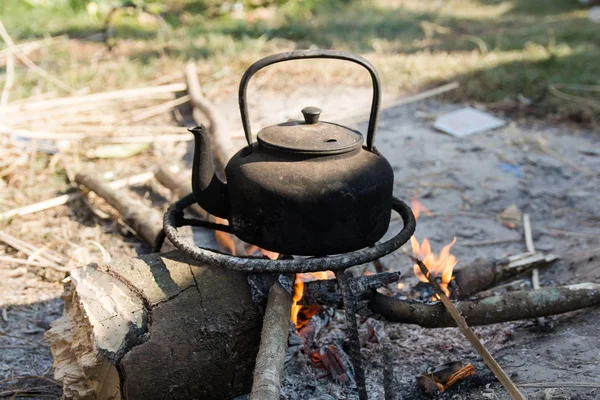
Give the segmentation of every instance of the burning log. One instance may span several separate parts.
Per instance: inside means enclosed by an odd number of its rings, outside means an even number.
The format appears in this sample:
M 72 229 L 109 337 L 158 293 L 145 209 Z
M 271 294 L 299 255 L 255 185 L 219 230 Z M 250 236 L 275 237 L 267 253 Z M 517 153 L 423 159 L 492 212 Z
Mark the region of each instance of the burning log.
M 473 301 L 464 301 L 454 302 L 455 306 L 464 317 L 469 325 L 474 326 L 541 317 L 560 314 L 600 304 L 600 285 L 591 283 L 581 284 L 542 289 L 535 291 L 518 291 Z M 422 303 L 400 300 L 376 293 L 368 306 L 370 311 L 391 322 L 415 324 L 428 328 L 452 327 L 456 325 L 441 303 Z
M 581 284 L 542 289 L 535 291 L 517 291 L 473 301 L 458 301 L 454 303 L 456 307 L 466 319 L 469 325 L 477 326 L 560 314 L 600 304 L 600 285 L 591 283 Z M 441 303 L 425 303 L 396 299 L 377 292 L 371 288 L 365 287 L 359 295 L 359 312 L 375 314 L 390 322 L 415 324 L 428 328 L 439 328 L 456 326 Z M 342 301 L 337 280 L 306 282 L 303 297 L 299 304 L 303 305 L 316 304 L 342 307 Z M 373 274 L 367 278 L 378 276 Z M 368 277 L 360 277 L 359 280 Z
M 246 273 L 202 267 L 177 252 L 148 255 L 103 266 L 89 265 L 72 272 L 64 294 L 65 308 L 63 316 L 55 322 L 45 336 L 54 358 L 55 379 L 63 385 L 65 399 L 124 399 L 126 394 L 129 399 L 187 399 L 192 398 L 213 399 L 230 398 L 250 391 L 253 369 L 259 345 L 262 315 L 251 299 Z
M 447 289 L 440 285 L 441 278 L 434 277 L 423 262 L 415 257 L 411 257 L 418 266 L 421 272 L 429 282 L 433 288 L 437 296 L 441 301 L 447 311 L 455 322 L 460 331 L 470 343 L 507 391 L 513 400 L 525 400 L 525 398 L 510 378 L 475 334 L 466 321 L 464 317 L 455 307 L 446 294 Z

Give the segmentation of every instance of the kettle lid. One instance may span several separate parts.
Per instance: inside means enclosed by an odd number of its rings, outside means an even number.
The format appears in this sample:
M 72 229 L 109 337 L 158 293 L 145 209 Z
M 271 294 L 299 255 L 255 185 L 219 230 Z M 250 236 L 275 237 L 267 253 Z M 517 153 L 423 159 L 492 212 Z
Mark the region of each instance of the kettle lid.
M 293 120 L 264 128 L 259 132 L 257 138 L 259 143 L 265 147 L 281 151 L 305 154 L 332 155 L 351 151 L 362 146 L 363 142 L 363 135 L 359 132 L 335 123 L 319 121 L 321 110 L 316 107 L 306 107 L 302 110 L 304 121 Z

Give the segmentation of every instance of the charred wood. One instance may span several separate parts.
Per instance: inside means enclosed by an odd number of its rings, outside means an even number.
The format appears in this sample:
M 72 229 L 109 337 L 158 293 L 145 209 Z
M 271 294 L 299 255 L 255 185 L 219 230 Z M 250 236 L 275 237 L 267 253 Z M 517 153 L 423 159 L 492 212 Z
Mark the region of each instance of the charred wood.
M 542 289 L 535 291 L 518 291 L 473 301 L 459 301 L 454 303 L 459 312 L 463 315 L 469 325 L 474 326 L 541 317 L 560 314 L 592 306 L 600 305 L 600 285 L 591 283 L 582 284 Z M 376 293 L 369 304 L 370 311 L 391 322 L 415 324 L 428 328 L 434 328 L 451 327 L 456 325 L 441 303 L 422 303 L 400 300 Z

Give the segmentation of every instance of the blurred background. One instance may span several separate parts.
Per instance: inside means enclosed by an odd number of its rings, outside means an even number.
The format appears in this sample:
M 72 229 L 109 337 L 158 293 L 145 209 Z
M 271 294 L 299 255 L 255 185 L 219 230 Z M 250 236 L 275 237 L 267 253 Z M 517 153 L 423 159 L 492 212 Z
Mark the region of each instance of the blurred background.
M 361 1 L 357 0 L 252 0 L 240 1 L 194 0 L 171 0 L 122 2 L 111 0 L 3 0 L 0 4 L 0 14 L 6 30 L 16 43 L 38 40 L 36 45 L 23 45 L 31 59 L 73 90 L 95 91 L 131 87 L 180 72 L 188 59 L 199 60 L 200 81 L 210 98 L 234 89 L 240 75 L 251 62 L 273 52 L 314 47 L 342 49 L 364 54 L 380 70 L 387 93 L 413 91 L 456 79 L 461 82 L 461 88 L 450 95 L 451 100 L 477 102 L 528 115 L 551 117 L 589 123 L 597 116 L 599 104 L 596 92 L 580 85 L 597 85 L 600 78 L 600 57 L 599 12 L 589 1 L 567 0 L 528 1 L 524 0 L 404 0 Z M 40 81 L 35 73 L 18 65 L 15 71 L 15 83 L 10 96 L 13 100 L 61 88 L 46 80 Z M 0 82 L 6 78 L 6 43 L 0 54 Z M 318 78 L 338 81 L 348 76 L 324 72 Z M 365 84 L 360 78 L 351 77 L 345 82 Z

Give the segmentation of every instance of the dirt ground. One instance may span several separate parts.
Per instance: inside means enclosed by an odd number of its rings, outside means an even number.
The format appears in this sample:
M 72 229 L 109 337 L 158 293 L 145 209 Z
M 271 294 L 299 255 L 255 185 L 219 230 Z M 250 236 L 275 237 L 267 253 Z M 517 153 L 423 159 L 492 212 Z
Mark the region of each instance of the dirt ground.
M 500 129 L 458 139 L 431 128 L 434 116 L 464 106 L 431 100 L 406 106 L 384 109 L 381 115 L 376 145 L 394 167 L 396 180 L 394 196 L 406 200 L 416 198 L 434 213 L 420 218 L 416 233 L 417 239 L 429 238 L 435 251 L 457 237 L 453 251 L 462 266 L 478 257 L 497 258 L 525 251 L 521 226 L 511 230 L 502 224 L 497 215 L 512 205 L 531 216 L 536 249 L 559 255 L 561 259 L 540 272 L 542 286 L 600 281 L 600 217 L 599 210 L 600 138 L 596 132 L 583 131 L 571 126 L 551 126 L 538 121 L 517 120 Z M 541 330 L 533 320 L 476 328 L 476 332 L 501 364 L 517 383 L 554 382 L 600 382 L 600 309 L 592 308 L 547 319 L 551 327 Z M 51 356 L 42 336 L 49 323 L 61 314 L 61 282 L 47 280 L 29 270 L 0 268 L 0 397 L 11 397 L 15 387 L 32 387 L 45 394 L 41 397 L 23 391 L 20 395 L 36 398 L 59 398 L 60 392 L 52 383 Z M 386 330 L 391 340 L 390 350 L 393 354 L 397 399 L 508 399 L 507 395 L 457 329 L 425 329 L 410 325 L 387 324 Z M 290 94 L 263 91 L 250 94 L 250 108 L 255 132 L 266 124 L 300 116 L 300 109 L 308 105 L 319 105 L 323 110 L 322 119 L 340 121 L 368 111 L 369 90 L 361 88 L 303 88 Z M 76 234 L 97 238 L 101 236 L 112 252 L 113 259 L 149 251 L 115 223 L 94 219 L 81 201 L 29 217 L 25 221 L 68 217 Z M 286 366 L 282 396 L 287 399 L 334 399 L 353 398 L 300 352 Z M 414 377 L 428 367 L 454 360 L 473 362 L 476 374 L 439 396 L 423 395 L 416 386 Z M 383 399 L 381 344 L 366 341 L 363 345 L 370 399 Z M 600 399 L 600 388 L 537 388 L 524 390 L 531 399 Z M 404 250 L 383 258 L 386 268 L 403 272 L 402 281 L 409 287 L 417 282 Z M 227 117 L 239 143 L 243 145 L 235 97 L 220 99 L 218 106 Z M 150 202 L 163 206 L 173 199 L 163 192 L 152 197 L 154 182 L 135 190 Z M 340 317 L 326 329 L 333 330 L 344 326 Z M 178 160 L 183 152 L 179 151 L 171 158 Z M 365 132 L 366 121 L 357 125 Z M 189 150 L 183 164 L 190 160 Z M 497 244 L 484 244 L 495 239 Z M 400 229 L 395 222 L 392 229 Z

